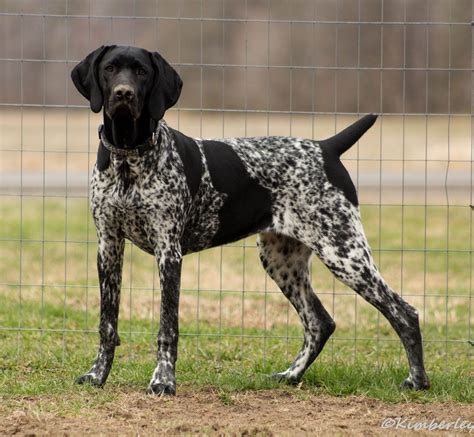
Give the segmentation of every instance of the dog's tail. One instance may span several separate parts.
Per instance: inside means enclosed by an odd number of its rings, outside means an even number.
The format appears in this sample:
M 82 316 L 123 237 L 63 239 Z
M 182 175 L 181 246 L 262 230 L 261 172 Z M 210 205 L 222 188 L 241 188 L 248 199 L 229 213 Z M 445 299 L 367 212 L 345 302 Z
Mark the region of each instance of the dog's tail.
M 329 149 L 333 153 L 335 153 L 339 156 L 345 152 L 360 139 L 361 136 L 374 124 L 378 117 L 376 114 L 368 114 L 363 117 L 336 135 L 325 140 L 319 141 L 319 144 L 325 148 Z

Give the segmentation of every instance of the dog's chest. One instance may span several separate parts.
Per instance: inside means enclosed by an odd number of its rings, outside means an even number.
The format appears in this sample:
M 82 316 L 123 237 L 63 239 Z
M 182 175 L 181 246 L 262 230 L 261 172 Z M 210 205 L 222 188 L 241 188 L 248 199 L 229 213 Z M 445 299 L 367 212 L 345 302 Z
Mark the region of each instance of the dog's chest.
M 123 236 L 147 252 L 153 253 L 158 237 L 157 233 L 158 225 L 166 212 L 163 207 L 166 203 L 162 201 L 166 191 L 158 179 L 149 173 L 140 173 L 134 168 L 128 169 L 128 173 L 117 171 L 117 167 L 113 167 L 104 172 L 100 172 L 95 168 L 91 182 L 91 207 L 96 226 L 100 228 L 109 227 L 119 230 Z

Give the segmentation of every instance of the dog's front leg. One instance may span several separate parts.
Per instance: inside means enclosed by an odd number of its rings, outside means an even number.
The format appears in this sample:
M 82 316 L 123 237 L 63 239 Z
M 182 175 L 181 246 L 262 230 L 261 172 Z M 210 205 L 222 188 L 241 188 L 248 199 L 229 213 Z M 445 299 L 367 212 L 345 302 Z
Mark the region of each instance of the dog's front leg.
M 100 321 L 99 325 L 100 343 L 98 354 L 92 367 L 88 372 L 77 379 L 77 383 L 81 384 L 88 383 L 99 386 L 105 384 L 111 368 L 114 357 L 115 347 L 119 344 L 118 327 L 118 319 L 124 247 L 124 239 L 120 237 L 109 235 L 106 237 L 99 235 L 99 241 L 97 259 L 97 265 L 100 287 L 100 295 L 101 299 L 100 310 Z
M 179 244 L 174 244 L 160 251 L 157 255 L 160 273 L 161 297 L 160 320 L 160 326 L 158 336 L 157 366 L 155 369 L 147 390 L 148 393 L 162 395 L 160 394 L 176 395 L 175 364 L 177 359 L 177 355 L 179 328 L 179 304 L 180 282 L 182 258 Z

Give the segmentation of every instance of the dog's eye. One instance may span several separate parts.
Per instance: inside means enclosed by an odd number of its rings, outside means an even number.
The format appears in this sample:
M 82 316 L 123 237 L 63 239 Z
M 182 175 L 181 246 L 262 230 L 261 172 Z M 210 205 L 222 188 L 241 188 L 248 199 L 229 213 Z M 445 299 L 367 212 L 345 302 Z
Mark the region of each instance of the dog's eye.
M 139 75 L 146 75 L 147 73 L 145 69 L 143 68 L 138 68 L 137 73 Z
M 109 65 L 105 67 L 105 70 L 108 72 L 112 72 L 114 71 L 114 67 L 113 65 Z

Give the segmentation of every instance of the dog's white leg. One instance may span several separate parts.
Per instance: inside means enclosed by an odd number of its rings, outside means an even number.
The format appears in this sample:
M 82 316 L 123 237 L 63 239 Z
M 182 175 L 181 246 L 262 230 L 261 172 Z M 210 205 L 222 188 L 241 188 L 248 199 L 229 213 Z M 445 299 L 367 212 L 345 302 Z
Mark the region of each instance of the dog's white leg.
M 329 202 L 324 214 L 320 213 L 311 217 L 310 222 L 318 225 L 312 227 L 312 236 L 308 228 L 300 233 L 304 236 L 303 241 L 316 252 L 319 257 L 338 279 L 350 287 L 381 312 L 385 316 L 400 338 L 406 351 L 410 369 L 410 376 L 404 381 L 403 386 L 418 389 L 424 389 L 429 387 L 429 380 L 424 368 L 422 340 L 417 311 L 390 288 L 386 283 L 375 266 L 371 253 L 361 222 L 358 208 L 346 201 L 342 197 Z
M 297 383 L 302 377 L 306 370 L 320 353 L 328 339 L 335 329 L 335 323 L 313 291 L 310 282 L 308 265 L 311 255 L 311 250 L 303 244 L 289 237 L 271 233 L 260 233 L 258 242 L 262 264 L 269 275 L 277 284 L 296 310 L 304 327 L 304 342 L 302 348 L 291 366 L 286 371 L 273 375 L 278 379 L 286 380 L 291 383 Z
M 100 294 L 101 298 L 99 331 L 100 335 L 100 344 L 98 354 L 92 368 L 85 374 L 77 379 L 78 384 L 89 383 L 95 385 L 102 386 L 106 381 L 113 363 L 115 348 L 119 343 L 118 328 L 118 319 L 124 247 L 124 239 L 116 235 L 107 234 L 98 226 L 98 235 L 99 241 L 97 259 L 97 266 L 100 285 Z
M 175 244 L 167 244 L 157 255 L 160 273 L 161 295 L 160 322 L 157 344 L 158 348 L 157 355 L 157 365 L 154 371 L 147 390 L 148 393 L 162 395 L 160 394 L 176 395 L 175 367 L 177 356 L 179 329 L 179 304 L 180 282 L 182 260 L 181 251 L 178 243 Z

